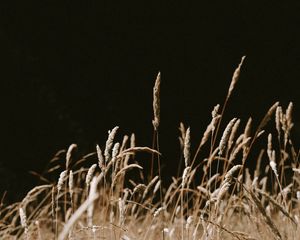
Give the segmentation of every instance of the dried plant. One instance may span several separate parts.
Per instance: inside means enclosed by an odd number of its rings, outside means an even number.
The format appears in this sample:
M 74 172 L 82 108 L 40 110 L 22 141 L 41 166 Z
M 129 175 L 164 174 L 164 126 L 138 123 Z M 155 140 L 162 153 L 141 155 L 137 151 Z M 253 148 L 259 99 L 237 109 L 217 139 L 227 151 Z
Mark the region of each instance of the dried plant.
M 160 71 L 157 76 L 153 90 L 153 106 L 154 118 L 152 122 L 153 126 L 155 130 L 156 131 L 157 131 L 160 123 L 160 92 L 161 76 Z
M 77 145 L 71 144 L 66 155 L 66 166 L 58 165 L 49 169 L 48 174 L 52 176 L 59 167 L 61 172 L 57 184 L 49 179 L 47 184 L 38 186 L 29 191 L 22 201 L 10 205 L 0 204 L 0 239 L 53 239 L 57 240 L 74 239 L 160 239 L 164 240 L 179 239 L 195 240 L 224 239 L 250 240 L 255 239 L 297 239 L 300 234 L 300 177 L 299 151 L 291 140 L 293 127 L 292 113 L 293 103 L 289 104 L 285 111 L 277 102 L 268 111 L 255 130 L 250 117 L 240 134 L 240 126 L 244 120 L 233 118 L 223 130 L 221 122 L 227 101 L 241 74 L 243 58 L 235 71 L 223 107 L 215 105 L 208 127 L 199 136 L 200 140 L 195 155 L 191 154 L 190 128 L 186 129 L 183 123 L 180 124 L 180 147 L 185 165 L 179 169 L 180 177 L 172 177 L 170 185 L 166 187 L 157 168 L 157 176 L 147 173 L 148 177 L 144 177 L 144 162 L 140 161 L 138 152 L 158 157 L 161 155 L 157 138 L 152 147 L 136 146 L 135 134 L 124 136 L 121 144 L 115 141 L 118 126 L 109 131 L 104 151 L 96 144 L 96 152 L 84 156 L 78 161 L 71 163 L 72 155 Z M 154 117 L 153 122 L 154 136 L 158 137 L 158 129 L 160 122 L 160 74 L 158 74 L 153 93 L 153 101 Z M 264 129 L 275 112 L 274 131 L 266 135 Z M 258 155 L 253 149 L 258 138 L 264 139 L 265 149 L 258 149 Z M 256 162 L 256 167 L 254 171 L 248 168 L 248 161 Z M 221 135 L 219 145 L 215 144 Z M 177 166 L 181 165 L 174 161 Z M 98 165 L 101 171 L 97 170 Z

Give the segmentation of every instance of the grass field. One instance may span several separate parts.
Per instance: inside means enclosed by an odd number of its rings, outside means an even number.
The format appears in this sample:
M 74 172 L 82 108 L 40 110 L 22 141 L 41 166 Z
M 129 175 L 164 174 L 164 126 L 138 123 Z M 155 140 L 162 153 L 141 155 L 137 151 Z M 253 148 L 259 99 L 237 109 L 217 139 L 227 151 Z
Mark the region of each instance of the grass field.
M 300 239 L 300 180 L 299 151 L 293 144 L 291 137 L 293 104 L 291 103 L 285 108 L 278 103 L 272 105 L 255 130 L 251 118 L 243 125 L 240 119 L 234 118 L 227 123 L 221 124 L 227 103 L 238 80 L 244 59 L 241 62 L 234 72 L 224 104 L 215 106 L 212 111 L 211 122 L 204 131 L 200 143 L 192 143 L 199 146 L 193 154 L 190 150 L 191 146 L 190 130 L 181 123 L 179 139 L 184 166 L 179 177 L 173 177 L 170 186 L 163 186 L 160 171 L 159 133 L 160 117 L 160 74 L 158 74 L 153 91 L 153 147 L 135 146 L 135 135 L 124 136 L 121 143 L 116 142 L 115 137 L 118 132 L 118 126 L 108 132 L 105 148 L 95 147 L 95 151 L 84 156 L 80 159 L 74 159 L 73 154 L 78 145 L 72 144 L 67 150 L 58 152 L 49 164 L 47 176 L 59 170 L 60 175 L 56 182 L 51 181 L 44 176 L 39 177 L 46 183 L 31 189 L 22 201 L 8 206 L 2 203 L 0 210 L 0 239 L 122 239 L 127 240 L 182 239 L 238 239 L 243 240 L 258 239 Z M 138 158 L 137 151 L 149 155 L 152 166 L 159 166 L 148 173 L 144 173 L 142 164 Z M 256 141 L 264 139 L 265 145 L 264 149 L 254 149 Z M 255 162 L 256 167 L 254 172 L 247 168 L 247 161 Z M 94 162 L 90 167 L 83 167 L 86 162 Z M 274 132 L 267 132 L 270 125 L 274 126 Z M 258 153 L 255 159 L 251 156 L 253 151 Z

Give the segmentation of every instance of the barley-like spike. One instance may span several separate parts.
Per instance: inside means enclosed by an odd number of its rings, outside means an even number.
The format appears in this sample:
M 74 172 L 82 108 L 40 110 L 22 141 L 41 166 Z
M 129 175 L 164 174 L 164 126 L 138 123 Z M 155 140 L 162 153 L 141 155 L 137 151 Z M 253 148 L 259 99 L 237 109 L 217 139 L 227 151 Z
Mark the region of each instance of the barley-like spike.
M 277 165 L 274 159 L 275 152 L 273 149 L 272 154 L 272 156 L 270 162 L 269 163 L 272 170 L 277 177 L 278 177 L 277 166 Z
M 26 214 L 24 210 L 22 209 L 24 208 L 19 208 L 19 212 L 20 216 L 21 224 L 25 231 L 25 234 L 29 233 L 28 232 L 28 227 Z
M 155 195 L 155 193 L 159 190 L 161 182 L 161 180 L 159 180 L 156 184 L 153 191 L 153 195 Z
M 153 90 L 153 104 L 154 118 L 152 122 L 153 126 L 155 131 L 157 131 L 160 123 L 160 90 L 161 76 L 160 71 L 157 76 Z
M 190 140 L 190 129 L 189 127 L 186 131 L 185 137 L 184 140 L 184 153 L 185 167 L 187 167 L 189 163 L 190 159 L 190 143 L 191 145 Z
M 161 212 L 162 211 L 164 210 L 164 207 L 161 207 L 159 208 L 154 212 L 153 217 L 156 218 Z
M 73 172 L 74 171 L 70 170 L 69 177 L 69 183 L 68 181 L 69 185 L 69 192 L 71 197 L 71 199 L 74 191 L 74 179 Z
M 228 193 L 228 190 L 231 184 L 228 180 L 224 180 L 226 181 L 222 184 L 220 189 L 219 190 L 218 192 L 217 190 L 217 194 L 216 201 L 217 199 L 217 204 L 218 206 L 223 197 L 226 193 L 227 191 Z
M 283 115 L 282 111 L 282 107 L 280 106 L 279 105 L 276 109 L 275 120 L 276 125 L 276 129 L 278 133 L 279 137 L 281 134 L 281 125 L 282 113 Z
M 70 169 L 69 168 L 69 167 L 71 160 L 71 156 L 72 152 L 76 147 L 77 149 L 77 145 L 75 144 L 71 144 L 68 149 L 66 155 L 66 170 Z
M 187 181 L 188 175 L 191 168 L 190 166 L 189 166 L 185 168 L 182 176 L 182 187 L 184 187 Z
M 116 161 L 115 160 L 119 152 L 120 145 L 117 141 L 117 143 L 115 143 L 112 151 L 112 161 Z
M 234 166 L 227 172 L 225 176 L 225 180 L 227 179 L 231 180 L 233 177 L 234 173 L 241 169 L 243 166 L 241 165 L 236 165 Z
M 234 124 L 231 131 L 228 142 L 228 149 L 231 149 L 232 145 L 233 145 L 235 136 L 238 129 L 240 123 L 240 119 L 237 119 Z
M 230 86 L 228 91 L 227 98 L 229 98 L 239 78 L 240 74 L 241 67 L 243 63 L 246 56 L 243 56 L 238 66 L 235 70 L 233 74 Z
M 288 125 L 288 126 L 292 126 L 292 118 L 293 104 L 294 103 L 290 102 L 286 111 L 286 117 Z
M 263 129 L 268 122 L 272 116 L 274 112 L 277 108 L 279 104 L 279 102 L 276 102 L 276 103 L 272 105 L 269 109 L 267 113 L 262 120 L 258 127 L 257 132 L 258 133 L 263 130 Z
M 214 118 L 218 116 L 219 108 L 220 108 L 220 104 L 216 104 L 218 105 L 215 105 L 213 111 L 211 112 L 212 118 Z
M 249 137 L 246 139 L 237 146 L 231 154 L 229 159 L 229 163 L 230 163 L 235 159 L 236 159 L 237 156 L 240 151 L 244 146 L 248 144 L 251 138 L 252 137 Z
M 193 216 L 189 216 L 187 219 L 186 224 L 186 229 L 190 229 L 189 228 L 193 222 L 194 220 Z
M 99 168 L 103 171 L 105 167 L 104 162 L 105 164 L 105 161 L 101 150 L 99 146 L 100 145 L 96 145 L 97 154 L 98 160 L 98 164 Z
M 86 180 L 85 181 L 87 186 L 89 186 L 93 177 L 95 169 L 96 169 L 97 165 L 98 164 L 93 164 L 89 169 L 86 176 Z
M 57 189 L 58 193 L 60 192 L 63 186 L 64 180 L 67 175 L 67 170 L 66 170 L 60 173 L 60 175 L 59 180 L 58 178 Z
M 269 133 L 268 138 L 267 150 L 267 154 L 269 158 L 270 162 L 272 158 L 272 135 L 273 134 Z
M 236 118 L 233 118 L 227 125 L 223 133 L 222 137 L 220 141 L 219 148 L 219 155 L 221 156 L 223 153 L 226 147 L 228 139 L 229 139 L 229 136 L 231 132 L 233 126 L 236 120 Z
M 117 126 L 115 127 L 110 131 L 109 130 L 108 138 L 106 142 L 105 151 L 104 150 L 105 161 L 107 162 L 109 161 L 111 156 L 110 153 L 111 150 L 113 146 L 113 142 L 118 129 L 120 128 Z
M 159 177 L 157 176 L 155 176 L 149 183 L 146 187 L 146 188 L 143 194 L 143 199 L 144 199 L 149 191 L 149 190 L 155 183 Z

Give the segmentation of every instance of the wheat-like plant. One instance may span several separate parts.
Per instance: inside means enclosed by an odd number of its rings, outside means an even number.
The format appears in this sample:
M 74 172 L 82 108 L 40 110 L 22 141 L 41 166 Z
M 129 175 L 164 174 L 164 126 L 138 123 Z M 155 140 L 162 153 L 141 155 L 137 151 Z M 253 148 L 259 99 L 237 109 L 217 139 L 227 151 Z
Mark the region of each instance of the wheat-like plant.
M 53 239 L 57 240 L 74 239 L 111 239 L 115 240 L 154 239 L 168 240 L 179 239 L 195 240 L 228 239 L 250 240 L 257 239 L 298 239 L 300 234 L 300 177 L 299 150 L 293 143 L 291 138 L 294 123 L 292 119 L 293 102 L 285 110 L 278 102 L 272 105 L 255 130 L 254 117 L 246 120 L 233 117 L 224 127 L 222 122 L 225 112 L 226 104 L 234 89 L 241 73 L 241 67 L 245 58 L 243 57 L 233 75 L 224 105 L 216 105 L 213 110 L 207 128 L 201 133 L 193 133 L 199 137 L 198 147 L 193 155 L 190 127 L 186 128 L 182 122 L 180 126 L 180 147 L 185 165 L 179 169 L 179 177 L 170 177 L 171 183 L 167 186 L 163 181 L 160 170 L 160 153 L 158 137 L 158 130 L 160 123 L 160 73 L 158 74 L 153 91 L 153 104 L 154 116 L 153 121 L 154 135 L 152 147 L 136 146 L 136 136 L 127 134 L 120 143 L 115 141 L 118 126 L 109 131 L 107 141 L 96 145 L 95 152 L 83 156 L 75 161 L 73 152 L 77 145 L 72 143 L 66 151 L 60 152 L 66 156 L 66 164 L 58 164 L 56 160 L 52 162 L 48 174 L 50 178 L 47 183 L 36 187 L 29 191 L 22 201 L 10 205 L 0 204 L 0 239 Z M 151 173 L 144 172 L 144 167 L 148 164 L 139 159 L 137 152 L 151 155 L 153 161 L 156 156 L 159 169 L 151 169 Z M 264 139 L 265 149 L 255 150 L 257 141 Z M 58 168 L 60 173 L 57 183 L 50 181 Z M 274 131 L 266 126 L 274 116 Z M 250 162 L 257 164 L 254 170 L 248 168 Z M 172 164 L 180 166 L 179 161 Z M 154 176 L 154 170 L 158 173 Z M 102 143 L 105 148 L 101 149 Z

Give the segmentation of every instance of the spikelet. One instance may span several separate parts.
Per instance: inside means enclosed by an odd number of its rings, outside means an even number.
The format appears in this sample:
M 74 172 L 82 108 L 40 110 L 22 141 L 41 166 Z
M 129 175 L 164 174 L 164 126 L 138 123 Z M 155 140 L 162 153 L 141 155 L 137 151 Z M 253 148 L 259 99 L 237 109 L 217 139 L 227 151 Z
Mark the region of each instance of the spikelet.
M 240 119 L 238 119 L 234 124 L 232 128 L 232 130 L 229 137 L 228 144 L 228 149 L 231 149 L 232 145 L 233 145 L 235 136 L 238 129 L 240 123 Z
M 132 194 L 132 191 L 130 189 L 126 188 L 123 190 L 124 195 L 123 196 L 123 201 L 126 202 L 129 196 L 129 194 Z
M 216 203 L 218 206 L 223 197 L 225 195 L 229 188 L 231 184 L 233 177 L 234 173 L 241 169 L 242 167 L 242 165 L 235 165 L 226 173 L 225 178 L 221 185 L 221 187 L 217 189 L 212 193 L 210 202 L 212 201 L 213 203 L 216 199 Z
M 215 174 L 209 178 L 206 184 L 209 188 L 210 184 L 211 186 L 213 182 L 218 180 L 218 179 L 220 175 L 220 173 L 217 173 Z
M 216 125 L 218 118 L 219 120 L 220 115 L 218 114 L 220 106 L 218 103 L 215 107 L 214 105 L 214 108 L 211 114 L 212 116 L 211 127 L 211 131 L 214 132 Z
M 244 142 L 251 134 L 252 118 L 250 117 L 247 122 L 244 130 L 243 137 Z M 243 146 L 243 158 L 246 157 L 248 149 L 249 149 L 248 147 L 250 143 L 249 142 Z
M 28 226 L 26 214 L 24 210 L 22 209 L 24 208 L 19 208 L 19 212 L 21 223 L 21 225 L 24 229 L 26 236 L 28 233 Z
M 187 167 L 189 163 L 190 159 L 190 143 L 191 145 L 190 140 L 190 129 L 189 127 L 186 131 L 185 137 L 184 140 L 184 151 L 183 149 L 185 163 L 185 167 Z
M 64 180 L 67 175 L 67 170 L 66 170 L 60 173 L 60 175 L 59 180 L 58 178 L 57 189 L 58 193 L 60 192 L 63 186 Z
M 212 118 L 212 119 L 217 117 L 218 115 L 219 110 L 220 106 L 220 104 L 216 104 L 218 105 L 215 105 L 213 111 L 211 112 Z
M 122 143 L 120 149 L 120 151 L 123 151 L 125 149 L 129 138 L 128 135 L 124 135 L 123 138 Z
M 168 201 L 167 200 L 170 196 L 172 192 L 172 190 L 176 188 L 177 184 L 177 179 L 175 183 L 175 181 L 172 182 L 170 186 L 169 186 L 167 191 L 166 192 L 164 199 L 164 202 Z
M 299 169 L 295 168 L 292 168 L 293 171 L 299 174 L 300 174 L 300 167 Z
M 278 177 L 277 166 L 276 162 L 275 161 L 275 150 L 272 151 L 272 156 L 270 161 L 269 163 L 272 170 L 276 176 L 277 177 Z
M 161 180 L 159 180 L 156 184 L 153 191 L 153 194 L 154 196 L 159 189 L 161 184 Z
M 105 170 L 105 161 L 101 150 L 99 146 L 100 145 L 96 145 L 96 148 L 98 160 L 98 165 L 102 172 L 103 171 Z
M 136 142 L 135 138 L 135 134 L 133 133 L 132 133 L 130 139 L 130 149 L 135 149 L 136 145 L 135 140 Z M 130 155 L 126 155 L 125 158 L 124 162 L 124 166 L 127 166 L 128 164 L 128 160 L 129 162 Z M 132 154 L 133 158 L 135 155 L 135 151 L 133 151 Z M 125 149 L 124 151 L 126 151 Z
M 68 149 L 66 155 L 66 170 L 70 169 L 69 168 L 69 167 L 71 160 L 71 156 L 72 152 L 76 147 L 77 149 L 77 145 L 75 144 L 71 144 Z
M 132 133 L 130 139 L 130 148 L 134 148 L 136 146 L 136 142 L 135 144 L 136 140 L 135 135 L 136 134 Z
M 133 190 L 133 194 L 131 195 L 133 195 L 137 192 L 141 192 L 145 190 L 146 186 L 143 184 L 138 184 L 138 186 L 137 184 Z
M 225 180 L 226 181 L 222 184 L 220 189 L 219 190 L 218 192 L 217 190 L 217 195 L 216 199 L 217 201 L 216 203 L 218 206 L 223 197 L 226 193 L 227 191 L 228 193 L 228 190 L 231 184 L 230 182 Z
M 159 177 L 157 176 L 155 176 L 149 183 L 146 187 L 144 192 L 143 195 L 143 199 L 144 199 L 149 191 L 149 190 L 155 183 Z
M 154 212 L 153 217 L 156 218 L 164 209 L 164 207 L 161 207 L 159 208 Z
M 175 215 L 177 216 L 180 212 L 181 208 L 180 205 L 178 205 L 175 210 Z
M 225 177 L 225 181 L 228 181 L 226 180 L 230 181 L 232 180 L 234 173 L 235 173 L 243 167 L 242 165 L 237 165 L 233 166 L 226 174 Z
M 258 132 L 257 136 L 255 137 L 258 138 L 262 135 L 264 135 L 262 134 L 266 131 L 264 130 L 260 130 L 262 131 Z
M 224 150 L 225 150 L 227 143 L 229 137 L 233 126 L 236 120 L 236 118 L 233 118 L 227 125 L 223 133 L 222 137 L 220 141 L 219 148 L 219 153 L 220 157 L 222 155 Z
M 244 138 L 245 138 L 249 137 L 251 133 L 252 119 L 250 116 L 246 124 L 244 131 L 244 136 L 243 134 Z
M 291 129 L 293 125 L 292 120 L 292 118 L 293 104 L 294 103 L 290 102 L 286 111 L 286 115 L 287 123 L 289 130 Z
M 210 123 L 207 127 L 204 133 L 200 143 L 200 147 L 202 147 L 207 141 L 211 133 L 213 133 L 215 129 L 217 122 L 220 118 L 220 115 L 218 113 L 220 106 L 218 103 L 214 108 L 211 114 L 212 115 L 212 119 Z
M 192 170 L 189 177 L 187 185 L 188 188 L 194 179 L 195 173 L 196 175 L 197 168 L 196 168 Z
M 212 131 L 213 133 L 214 128 L 214 124 L 213 126 L 212 121 L 207 127 L 204 133 L 200 143 L 200 147 L 204 145 L 207 141 L 211 133 Z
M 235 70 L 233 74 L 232 80 L 228 91 L 227 98 L 229 98 L 239 78 L 240 74 L 241 67 L 245 58 L 245 56 L 243 56 L 238 66 Z
M 235 145 L 239 145 L 245 138 L 244 139 L 244 134 L 242 134 L 236 139 L 235 144 Z
M 94 174 L 95 170 L 97 166 L 97 164 L 93 164 L 89 169 L 87 173 L 85 182 L 86 182 L 87 187 L 89 187 L 90 184 Z
M 182 187 L 184 187 L 187 181 L 188 175 L 191 168 L 190 166 L 189 166 L 185 168 L 182 176 Z
M 240 151 L 244 146 L 248 144 L 251 138 L 252 137 L 248 137 L 248 138 L 243 141 L 244 142 L 239 143 L 239 144 L 234 150 L 231 154 L 229 159 L 229 163 L 230 163 L 235 159 L 236 159 L 237 156 Z
M 282 128 L 284 131 L 284 144 L 286 147 L 290 133 L 291 130 L 293 126 L 292 119 L 292 114 L 293 104 L 294 103 L 290 102 L 286 111 L 285 115 L 283 117 Z
M 157 76 L 153 90 L 153 104 L 154 118 L 152 122 L 153 126 L 155 131 L 157 131 L 160 123 L 160 90 L 161 76 L 160 71 Z
M 117 156 L 119 152 L 120 145 L 117 141 L 117 143 L 115 143 L 112 151 L 112 161 L 114 162 L 115 161 Z
M 276 109 L 275 119 L 276 129 L 278 133 L 278 134 L 280 138 L 281 132 L 281 123 L 283 115 L 282 111 L 282 107 L 280 106 L 279 105 Z
M 209 196 L 209 191 L 205 188 L 200 185 L 196 187 L 198 188 L 196 189 L 198 189 L 200 193 L 204 194 L 205 196 Z
M 71 169 L 69 175 L 69 180 L 68 185 L 69 183 L 69 189 L 70 197 L 72 198 L 74 190 L 74 179 L 73 172 Z
M 189 216 L 187 219 L 186 224 L 185 228 L 186 226 L 186 229 L 189 229 L 194 220 L 193 216 Z
M 268 136 L 267 152 L 267 154 L 269 158 L 270 161 L 272 161 L 272 136 L 271 132 Z
M 111 157 L 110 152 L 113 146 L 113 143 L 117 130 L 120 128 L 117 126 L 112 129 L 112 130 L 108 132 L 108 138 L 106 142 L 105 151 L 104 150 L 105 161 L 107 162 L 109 161 Z
M 179 140 L 181 149 L 185 148 L 184 147 L 184 140 L 186 133 L 184 132 L 186 132 L 184 124 L 181 122 L 180 123 L 179 129 L 180 133 Z
M 272 116 L 274 112 L 277 108 L 279 104 L 279 102 L 277 102 L 271 106 L 266 114 L 259 125 L 257 131 L 257 133 L 261 132 Z

